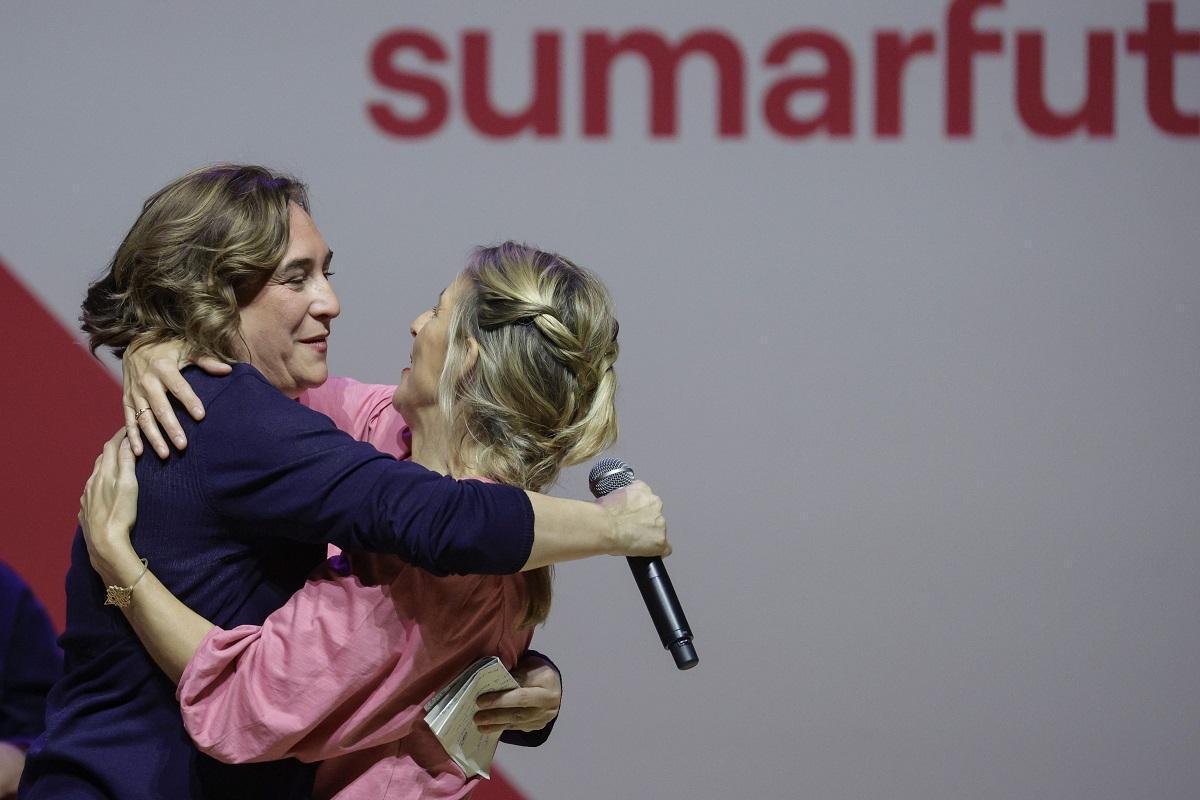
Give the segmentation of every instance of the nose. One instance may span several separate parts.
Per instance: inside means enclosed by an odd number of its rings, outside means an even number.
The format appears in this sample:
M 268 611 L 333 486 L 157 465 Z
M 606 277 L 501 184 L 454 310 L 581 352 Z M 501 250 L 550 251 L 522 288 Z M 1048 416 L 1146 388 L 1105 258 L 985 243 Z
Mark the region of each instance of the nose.
M 420 332 L 431 317 L 432 315 L 432 310 L 428 309 L 417 317 L 410 325 L 410 334 L 415 338 Z
M 328 319 L 332 319 L 340 315 L 340 301 L 330 280 L 326 279 L 311 307 L 311 311 L 314 317 Z

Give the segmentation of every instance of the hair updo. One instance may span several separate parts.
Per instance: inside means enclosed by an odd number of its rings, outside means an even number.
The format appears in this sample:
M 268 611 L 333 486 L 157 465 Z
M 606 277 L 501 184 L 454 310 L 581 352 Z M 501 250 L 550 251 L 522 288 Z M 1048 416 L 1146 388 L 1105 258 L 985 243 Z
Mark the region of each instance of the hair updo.
M 607 288 L 591 273 L 563 257 L 511 241 L 475 251 L 463 274 L 467 285 L 450 319 L 447 355 L 439 387 L 439 401 L 460 441 L 473 445 L 476 467 L 482 475 L 533 491 L 540 491 L 552 484 L 562 467 L 580 463 L 605 450 L 616 440 L 618 429 L 615 405 L 618 325 Z M 548 568 L 525 573 L 531 601 L 524 625 L 544 621 L 550 606 L 550 574 Z M 478 358 L 473 368 L 466 370 L 467 341 L 473 338 L 478 344 Z

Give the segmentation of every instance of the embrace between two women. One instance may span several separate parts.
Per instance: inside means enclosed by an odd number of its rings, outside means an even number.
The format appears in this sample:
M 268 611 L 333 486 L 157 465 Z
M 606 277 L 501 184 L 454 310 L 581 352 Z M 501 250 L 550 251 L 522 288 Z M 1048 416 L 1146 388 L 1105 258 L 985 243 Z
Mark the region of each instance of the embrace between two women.
M 394 388 L 329 377 L 326 362 L 331 322 L 341 311 L 329 276 L 332 254 L 310 217 L 304 185 L 259 167 L 224 165 L 194 171 L 150 197 L 103 277 L 90 287 L 82 319 L 93 349 L 108 345 L 124 358 L 126 428 L 106 445 L 84 492 L 67 584 L 66 673 L 49 696 L 46 734 L 30 748 L 20 798 L 463 797 L 473 788 L 423 724 L 421 703 L 479 656 L 498 655 L 523 687 L 494 697 L 476 719 L 483 730 L 505 730 L 505 741 L 539 744 L 557 712 L 562 690 L 554 665 L 528 650 L 532 628 L 549 613 L 551 563 L 596 555 L 669 554 L 659 499 L 642 483 L 593 504 L 544 496 L 561 467 L 589 459 L 615 440 L 617 325 L 607 291 L 595 277 L 563 257 L 513 243 L 478 250 L 430 309 L 413 320 L 411 361 Z M 126 594 L 120 610 L 104 603 L 110 587 Z M 160 456 L 139 458 L 143 435 Z M 328 543 L 341 548 L 342 556 L 325 562 Z

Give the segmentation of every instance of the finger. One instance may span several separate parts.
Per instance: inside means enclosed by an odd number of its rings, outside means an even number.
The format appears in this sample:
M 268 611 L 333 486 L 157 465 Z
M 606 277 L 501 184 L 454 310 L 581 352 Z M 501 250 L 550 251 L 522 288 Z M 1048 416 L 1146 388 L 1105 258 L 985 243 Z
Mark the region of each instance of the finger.
M 115 477 L 115 486 L 119 496 L 130 498 L 135 504 L 139 488 L 136 476 L 136 463 L 132 451 L 127 442 L 123 441 L 118 447 L 117 464 L 117 473 Z
M 100 474 L 103 479 L 114 477 L 116 473 L 117 455 L 117 441 L 114 437 L 106 441 L 102 450 L 100 468 Z
M 496 709 L 478 712 L 474 717 L 475 725 L 482 730 L 486 727 L 498 729 L 536 730 L 542 728 L 549 722 L 553 715 L 541 709 L 524 708 L 522 709 Z
M 143 451 L 143 446 L 138 426 L 135 417 L 135 411 L 128 403 L 124 407 L 125 431 L 133 449 L 135 455 L 140 456 Z
M 545 707 L 549 704 L 554 703 L 554 693 L 547 689 L 535 687 L 524 687 L 515 689 L 484 694 L 480 695 L 477 701 L 477 707 L 481 709 L 504 709 Z
M 137 408 L 140 414 L 135 413 L 137 427 L 145 438 L 145 440 L 160 458 L 165 460 L 169 455 L 169 450 L 159 428 L 154 414 L 149 403 L 143 399 L 138 402 Z
M 123 438 L 119 445 L 118 452 L 118 481 L 125 481 L 134 478 L 135 462 L 135 457 L 133 453 L 129 442 L 127 438 Z
M 524 703 L 514 701 L 512 696 L 517 690 L 503 690 L 479 695 L 476 700 L 477 708 L 481 709 L 491 709 L 505 707 L 515 707 L 525 705 Z
M 509 727 L 519 726 L 528 723 L 533 714 L 531 709 L 492 709 L 484 711 L 477 712 L 474 719 L 477 726 L 490 725 Z
M 172 441 L 179 448 L 186 446 L 186 440 L 176 415 L 163 387 L 160 384 L 151 389 L 147 393 L 154 418 L 160 428 Z
M 170 392 L 188 411 L 194 420 L 199 421 L 204 418 L 204 406 L 192 389 L 190 384 L 180 375 L 175 375 L 165 380 L 166 387 Z M 175 437 L 168 427 L 168 432 Z M 182 430 L 179 434 L 182 438 Z
M 101 457 L 103 461 L 102 467 L 107 470 L 114 471 L 117 463 L 119 449 L 122 443 L 127 442 L 127 437 L 123 427 L 105 442 Z
M 232 370 L 232 366 L 211 356 L 199 356 L 193 361 L 196 365 L 210 375 L 221 376 L 229 374 Z

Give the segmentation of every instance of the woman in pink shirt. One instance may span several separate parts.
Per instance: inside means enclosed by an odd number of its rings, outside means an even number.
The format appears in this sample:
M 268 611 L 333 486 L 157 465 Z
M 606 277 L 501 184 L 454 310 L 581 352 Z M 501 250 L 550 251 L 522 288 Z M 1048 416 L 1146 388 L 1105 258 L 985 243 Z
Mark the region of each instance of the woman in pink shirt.
M 478 779 L 466 779 L 423 722 L 423 703 L 477 658 L 496 654 L 510 670 L 530 642 L 532 627 L 547 617 L 551 595 L 549 567 L 515 575 L 436 577 L 390 556 L 348 552 L 334 558 L 262 625 L 223 630 L 212 626 L 174 598 L 148 573 L 130 623 L 167 674 L 182 674 L 177 693 L 187 730 L 201 749 L 223 761 L 238 763 L 294 757 L 320 762 L 314 796 L 320 798 L 455 798 L 467 796 Z M 595 277 L 562 257 L 511 243 L 477 251 L 465 270 L 412 325 L 412 358 L 397 387 L 373 386 L 335 378 L 301 398 L 350 433 L 382 450 L 454 477 L 487 479 L 541 491 L 553 482 L 561 467 L 587 460 L 613 443 L 617 430 L 614 404 L 617 324 L 608 293 Z M 92 556 L 132 552 L 129 533 L 137 505 L 130 447 L 108 444 L 86 489 L 80 517 Z

